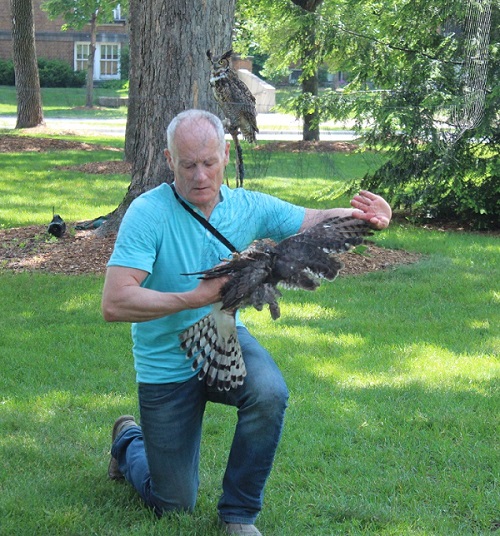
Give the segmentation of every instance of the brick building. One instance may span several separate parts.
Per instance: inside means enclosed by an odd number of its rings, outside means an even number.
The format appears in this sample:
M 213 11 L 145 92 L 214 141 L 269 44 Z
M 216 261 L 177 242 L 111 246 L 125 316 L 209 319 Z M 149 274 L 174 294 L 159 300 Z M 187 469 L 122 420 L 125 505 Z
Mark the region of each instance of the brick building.
M 50 59 L 59 59 L 67 62 L 76 70 L 86 70 L 90 43 L 90 26 L 84 28 L 80 31 L 70 30 L 62 31 L 61 27 L 64 23 L 63 19 L 50 20 L 46 12 L 41 9 L 42 0 L 33 0 L 33 7 L 35 27 L 36 53 L 39 58 Z M 126 22 L 117 1 L 117 7 L 114 11 L 114 20 L 107 24 L 99 25 L 97 31 L 96 53 L 94 67 L 94 80 L 101 80 L 120 79 L 120 58 L 122 47 L 128 45 L 128 30 Z M 0 0 L 0 59 L 12 59 L 12 37 L 10 0 Z

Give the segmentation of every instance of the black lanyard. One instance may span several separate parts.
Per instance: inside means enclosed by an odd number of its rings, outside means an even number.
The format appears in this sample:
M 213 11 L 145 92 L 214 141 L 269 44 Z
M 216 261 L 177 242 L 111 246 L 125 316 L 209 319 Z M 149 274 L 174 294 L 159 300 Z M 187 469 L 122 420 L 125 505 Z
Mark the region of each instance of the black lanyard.
M 188 212 L 209 231 L 222 243 L 233 253 L 237 253 L 238 251 L 231 243 L 228 239 L 223 236 L 216 228 L 212 226 L 208 220 L 195 211 L 188 205 L 182 200 L 176 191 L 174 184 L 172 183 L 170 186 L 177 200 L 186 211 Z

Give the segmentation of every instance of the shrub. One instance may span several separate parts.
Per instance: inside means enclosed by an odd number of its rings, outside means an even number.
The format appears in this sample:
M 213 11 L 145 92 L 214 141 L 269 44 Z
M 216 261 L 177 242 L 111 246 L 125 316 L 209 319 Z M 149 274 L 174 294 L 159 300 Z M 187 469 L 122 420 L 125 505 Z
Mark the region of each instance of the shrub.
M 128 46 L 123 46 L 121 50 L 120 59 L 120 79 L 123 81 L 128 80 L 129 76 L 130 64 L 130 52 Z
M 81 87 L 85 85 L 86 73 L 82 71 L 75 72 L 68 63 L 60 60 L 49 60 L 38 57 L 38 63 L 40 82 L 40 87 Z M 12 60 L 0 60 L 0 85 L 15 86 L 15 74 L 14 65 Z
M 40 81 L 41 87 L 82 87 L 85 83 L 86 72 L 82 71 L 74 71 L 68 63 L 61 60 L 50 60 L 39 58 L 38 62 Z
M 12 60 L 0 60 L 0 85 L 14 86 L 15 80 L 14 68 Z
M 106 89 L 121 90 L 125 89 L 128 90 L 129 85 L 129 81 L 127 80 L 106 80 L 106 81 L 101 82 L 100 87 Z

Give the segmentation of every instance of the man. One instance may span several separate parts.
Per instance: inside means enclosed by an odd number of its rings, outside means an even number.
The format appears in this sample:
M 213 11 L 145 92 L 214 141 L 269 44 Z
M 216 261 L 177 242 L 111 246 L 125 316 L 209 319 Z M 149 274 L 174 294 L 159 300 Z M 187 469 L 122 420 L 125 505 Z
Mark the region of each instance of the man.
M 229 159 L 229 143 L 225 142 L 222 123 L 215 115 L 199 110 L 188 110 L 178 115 L 168 126 L 166 157 L 175 178 L 175 191 L 166 183 L 142 195 L 132 203 L 123 220 L 107 270 L 102 302 L 105 321 L 132 322 L 133 352 L 138 385 L 141 426 L 130 416 L 119 417 L 113 428 L 109 476 L 113 479 L 125 478 L 135 487 L 146 504 L 159 515 L 174 510 L 192 511 L 195 507 L 199 482 L 198 472 L 202 421 L 207 401 L 235 406 L 238 410 L 238 420 L 223 482 L 223 492 L 218 505 L 219 520 L 227 534 L 260 534 L 254 522 L 262 506 L 264 488 L 281 434 L 288 393 L 280 372 L 270 356 L 238 320 L 238 334 L 247 370 L 244 385 L 226 392 L 200 381 L 179 346 L 179 334 L 206 314 L 210 305 L 218 301 L 224 279 L 202 280 L 188 274 L 211 268 L 229 255 L 229 249 L 180 204 L 182 200 L 206 219 L 241 252 L 255 239 L 270 238 L 279 241 L 328 217 L 351 215 L 369 222 L 376 228 L 385 228 L 391 219 L 391 208 L 382 198 L 364 191 L 352 199 L 353 209 L 313 210 L 295 206 L 270 196 L 241 189 L 231 190 L 223 185 L 224 171 Z

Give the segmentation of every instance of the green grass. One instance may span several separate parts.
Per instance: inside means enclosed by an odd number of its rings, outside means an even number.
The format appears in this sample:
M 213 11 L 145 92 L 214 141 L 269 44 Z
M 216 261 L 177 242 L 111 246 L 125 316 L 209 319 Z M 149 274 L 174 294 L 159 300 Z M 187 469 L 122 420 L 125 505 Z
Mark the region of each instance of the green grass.
M 130 176 L 111 176 L 87 174 L 73 170 L 65 170 L 60 167 L 80 165 L 90 161 L 122 160 L 123 141 L 113 138 L 104 141 L 101 145 L 110 146 L 108 150 L 87 151 L 75 150 L 71 151 L 27 152 L 10 154 L 0 153 L 0 167 L 5 172 L 0 175 L 0 194 L 4 202 L 0 205 L 0 227 L 12 227 L 47 223 L 51 218 L 53 208 L 69 222 L 92 218 L 109 212 L 114 209 L 124 196 L 130 180 Z M 340 206 L 349 202 L 343 194 L 347 180 L 360 178 L 381 161 L 381 157 L 374 154 L 354 154 L 334 153 L 326 154 L 274 153 L 254 149 L 244 142 L 246 169 L 246 186 L 283 198 L 300 205 L 310 204 L 312 199 L 316 207 Z M 80 138 L 70 137 L 89 143 L 98 143 L 99 139 L 95 137 Z M 230 164 L 227 171 L 227 177 L 234 176 L 234 165 Z
M 500 520 L 499 505 L 500 309 L 500 246 L 497 237 L 475 234 L 437 232 L 394 223 L 391 229 L 375 236 L 379 245 L 422 252 L 420 263 L 360 276 L 342 277 L 313 293 L 284 291 L 281 319 L 273 323 L 267 311 L 244 310 L 243 317 L 250 329 L 274 355 L 288 383 L 291 395 L 282 442 L 267 486 L 264 509 L 256 524 L 266 536 L 392 535 L 488 535 Z M 103 280 L 100 276 L 66 276 L 36 273 L 14 274 L 0 271 L 2 311 L 0 318 L 0 535 L 59 535 L 217 535 L 216 506 L 236 415 L 233 409 L 215 405 L 208 407 L 203 437 L 199 501 L 194 515 L 180 514 L 156 520 L 127 485 L 106 480 L 111 425 L 118 414 L 138 412 L 128 324 L 105 324 L 100 315 L 100 296 Z M 66 206 L 71 218 L 82 219 L 119 203 L 128 184 L 125 177 L 98 178 L 76 173 L 49 173 L 55 164 L 110 157 L 104 153 L 63 152 L 51 154 L 0 155 L 2 204 L 0 214 L 3 226 L 47 222 L 42 206 Z M 283 165 L 291 157 L 275 154 L 268 166 L 271 179 L 248 180 L 247 186 L 281 194 L 283 198 L 315 206 L 314 189 L 341 189 L 342 184 L 313 160 L 296 175 Z M 343 167 L 345 174 L 363 173 L 364 159 L 352 154 L 353 161 Z
M 316 208 L 325 208 L 333 206 L 339 206 L 349 202 L 349 198 L 342 195 L 346 188 L 346 184 L 354 179 L 361 179 L 369 170 L 373 171 L 382 164 L 383 157 L 373 153 L 312 153 L 298 152 L 288 153 L 257 150 L 267 142 L 259 142 L 258 149 L 244 143 L 246 185 L 251 188 L 283 198 L 300 205 L 309 206 L 312 200 Z M 232 166 L 229 171 L 229 175 L 234 174 Z
M 124 195 L 130 180 L 129 176 L 112 176 L 87 174 L 73 170 L 64 170 L 59 167 L 79 165 L 92 161 L 123 160 L 123 153 L 118 150 L 109 150 L 87 151 L 78 150 L 59 152 L 27 152 L 15 154 L 0 153 L 0 166 L 3 172 L 0 177 L 0 195 L 2 199 L 0 206 L 0 227 L 14 227 L 35 224 L 46 224 L 52 217 L 52 210 L 62 214 L 65 220 L 70 222 L 97 217 L 108 213 L 115 208 Z M 106 145 L 112 145 L 111 140 L 106 140 Z
M 84 108 L 86 101 L 86 88 L 41 88 L 43 112 L 45 118 L 57 118 L 64 117 L 84 119 L 89 118 L 126 119 L 127 107 L 88 110 Z M 16 89 L 12 86 L 0 86 L 0 115 L 17 115 Z M 103 88 L 94 88 L 94 100 L 95 106 L 98 106 L 98 97 L 103 96 L 127 96 L 127 91 L 123 90 Z

